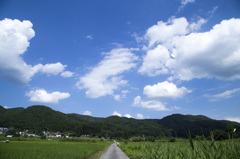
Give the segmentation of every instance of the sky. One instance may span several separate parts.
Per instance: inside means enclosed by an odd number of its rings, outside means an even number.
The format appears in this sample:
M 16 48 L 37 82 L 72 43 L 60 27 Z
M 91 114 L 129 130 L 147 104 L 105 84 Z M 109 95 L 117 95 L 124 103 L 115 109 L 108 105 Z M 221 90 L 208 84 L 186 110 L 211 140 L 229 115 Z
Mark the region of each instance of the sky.
M 39 1 L 23 0 L 0 0 L 0 104 L 6 108 L 25 107 L 36 105 L 45 105 L 55 110 L 65 113 L 74 113 L 99 117 L 107 117 L 113 115 L 138 119 L 160 119 L 168 115 L 179 113 L 181 114 L 204 115 L 217 120 L 230 120 L 240 122 L 240 8 L 240 0 L 234 0 L 112 0 L 43 0 Z

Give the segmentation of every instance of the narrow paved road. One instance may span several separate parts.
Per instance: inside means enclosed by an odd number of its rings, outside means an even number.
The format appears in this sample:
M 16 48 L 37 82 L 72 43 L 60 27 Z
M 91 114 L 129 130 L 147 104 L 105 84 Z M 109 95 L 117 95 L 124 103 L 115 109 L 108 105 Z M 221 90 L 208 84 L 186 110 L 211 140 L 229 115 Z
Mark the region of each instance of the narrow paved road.
M 129 159 L 129 158 L 116 144 L 115 142 L 114 144 L 112 144 L 109 148 L 100 158 L 101 159 Z

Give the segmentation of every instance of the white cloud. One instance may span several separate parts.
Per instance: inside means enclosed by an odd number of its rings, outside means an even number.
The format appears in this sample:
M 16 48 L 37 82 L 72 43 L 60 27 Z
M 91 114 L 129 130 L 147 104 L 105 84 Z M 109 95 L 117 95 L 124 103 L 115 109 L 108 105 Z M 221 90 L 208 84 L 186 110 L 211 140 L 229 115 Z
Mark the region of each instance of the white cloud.
M 46 73 L 48 75 L 57 75 L 62 72 L 63 72 L 63 71 L 67 65 L 63 65 L 59 62 L 56 63 L 46 64 L 45 65 L 39 64 L 33 67 L 33 68 L 35 71 L 36 72 Z
M 119 101 L 123 98 L 126 98 L 126 94 L 130 93 L 129 92 L 128 90 L 125 90 L 121 91 L 121 94 L 117 94 L 113 95 L 115 100 L 118 101 Z
M 181 5 L 178 10 L 179 11 L 180 11 L 189 3 L 194 3 L 196 1 L 194 0 L 181 0 Z
M 137 119 L 144 119 L 144 116 L 141 114 L 137 114 Z
M 168 74 L 169 72 L 169 70 L 164 66 L 166 61 L 166 60 L 170 59 L 170 55 L 168 49 L 165 47 L 161 45 L 158 45 L 157 47 L 152 50 L 149 50 L 145 56 L 143 57 L 143 61 L 142 65 L 138 71 L 141 74 L 146 74 L 149 76 L 155 76 L 161 74 Z
M 92 114 L 92 112 L 88 111 L 84 111 L 83 115 L 86 115 L 91 116 Z
M 86 38 L 92 40 L 93 38 L 93 36 L 91 35 L 87 35 Z
M 117 95 L 114 95 L 114 99 L 117 101 L 120 101 L 121 97 L 118 93 Z
M 213 95 L 209 95 L 207 94 L 203 96 L 210 98 L 211 101 L 215 101 L 219 99 L 222 99 L 231 98 L 235 93 L 240 92 L 240 88 L 236 88 L 234 89 L 225 91 L 225 92 L 219 94 Z
M 30 97 L 29 101 L 43 103 L 51 103 L 56 104 L 60 101 L 59 100 L 65 99 L 70 97 L 70 94 L 68 93 L 55 92 L 49 93 L 45 90 L 43 89 L 38 89 L 38 90 L 27 92 L 26 95 L 28 97 Z
M 125 114 L 124 117 L 129 118 L 134 118 L 129 114 Z
M 157 22 L 157 25 L 154 25 L 148 29 L 144 37 L 145 37 L 145 39 L 149 41 L 149 45 L 150 47 L 157 43 L 162 43 L 167 41 L 171 38 L 177 35 L 184 35 L 188 33 L 189 31 L 187 27 L 189 26 L 189 24 L 185 17 L 180 18 L 176 18 L 172 17 L 166 22 L 161 21 Z
M 197 16 L 195 21 L 190 24 L 189 23 L 189 27 L 190 31 L 196 31 L 200 29 L 202 25 L 206 23 L 207 21 L 207 20 L 201 17 Z
M 187 5 L 188 3 L 192 3 L 196 1 L 194 0 L 181 0 L 181 4 L 183 5 Z
M 164 82 L 153 85 L 152 86 L 150 85 L 145 86 L 144 89 L 143 93 L 149 97 L 150 98 L 181 98 L 185 96 L 186 94 L 191 92 L 192 91 L 184 87 L 178 88 L 177 87 L 175 84 L 171 83 L 167 82 L 169 81 L 164 81 Z
M 66 66 L 59 63 L 48 64 L 44 65 L 40 64 L 33 66 L 28 64 L 23 60 L 22 55 L 26 52 L 28 47 L 30 43 L 29 41 L 35 36 L 35 32 L 32 28 L 33 24 L 29 21 L 20 21 L 16 19 L 14 20 L 9 19 L 5 19 L 0 22 L 0 77 L 5 79 L 12 83 L 20 85 L 26 85 L 32 78 L 35 74 L 39 72 L 43 73 L 56 75 L 62 72 Z
M 176 106 L 174 106 L 170 108 L 172 109 L 170 110 L 180 110 L 181 108 Z
M 139 107 L 152 110 L 161 111 L 165 111 L 169 110 L 162 102 L 155 100 L 153 100 L 143 101 L 140 96 L 138 96 L 134 98 L 134 101 L 133 106 Z
M 240 19 L 234 19 L 224 20 L 219 24 L 215 25 L 210 31 L 198 33 L 192 30 L 193 28 L 197 29 L 204 22 L 198 22 L 190 24 L 187 22 L 185 18 L 178 18 L 177 21 L 170 24 L 162 22 L 159 22 L 160 25 L 149 28 L 145 36 L 149 42 L 149 46 L 153 46 L 155 44 L 161 45 L 167 48 L 169 53 L 169 59 L 165 54 L 164 58 L 158 58 L 158 60 L 147 60 L 157 56 L 157 53 L 162 55 L 167 53 L 157 49 L 158 46 L 152 50 L 154 52 L 154 56 L 148 52 L 144 59 L 143 64 L 140 69 L 145 71 L 140 71 L 138 72 L 150 75 L 166 74 L 167 71 L 160 71 L 163 70 L 168 70 L 171 75 L 176 79 L 188 81 L 195 78 L 199 79 L 204 78 L 215 78 L 229 80 L 240 79 L 240 47 L 239 43 L 240 39 Z M 150 35 L 149 30 L 154 30 Z M 199 21 L 203 21 L 200 17 Z M 155 30 L 151 28 L 157 28 Z
M 123 76 L 121 74 L 126 71 L 127 71 L 136 66 L 135 60 L 136 61 L 137 60 L 137 56 L 136 56 L 132 53 L 131 53 L 130 49 L 124 48 L 117 48 L 119 49 L 114 49 L 109 52 L 110 53 L 105 53 L 105 56 L 103 60 L 87 74 L 84 76 L 80 77 L 80 78 L 76 85 L 79 89 L 87 89 L 86 94 L 88 97 L 93 98 L 98 98 L 102 96 L 110 95 L 114 95 L 114 90 L 116 90 L 120 87 L 126 85 L 128 81 L 124 80 L 123 81 Z M 115 97 L 118 99 L 118 96 Z
M 6 106 L 2 106 L 6 109 L 10 109 L 10 107 Z
M 225 120 L 233 121 L 236 122 L 240 123 L 240 118 L 238 117 L 226 117 Z
M 26 51 L 29 46 L 29 40 L 35 36 L 35 32 L 32 28 L 33 24 L 29 21 L 24 21 L 22 22 L 18 20 L 5 19 L 1 21 L 0 22 L 0 77 L 6 79 L 10 82 L 18 84 L 27 84 L 31 79 L 31 78 L 35 73 L 32 69 L 32 65 L 27 65 L 23 60 L 21 56 Z
M 114 111 L 112 115 L 114 116 L 118 116 L 121 117 L 122 115 L 116 111 Z
M 61 73 L 61 76 L 65 78 L 68 78 L 73 76 L 75 74 L 73 72 L 69 71 L 65 71 Z

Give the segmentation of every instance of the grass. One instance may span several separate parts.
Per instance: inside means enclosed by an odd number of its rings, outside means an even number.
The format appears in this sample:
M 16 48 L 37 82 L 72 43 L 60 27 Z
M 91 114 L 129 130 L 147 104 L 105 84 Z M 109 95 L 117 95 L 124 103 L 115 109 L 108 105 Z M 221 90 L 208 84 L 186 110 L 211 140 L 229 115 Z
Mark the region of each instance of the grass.
M 152 142 L 137 142 L 139 143 L 133 142 L 127 142 L 120 144 L 120 148 L 132 159 L 188 159 L 239 159 L 240 157 L 240 140 L 235 140 L 217 141 L 219 142 L 204 140 L 205 141 L 185 140 L 187 141 L 177 142 L 158 142 L 160 141 Z
M 65 159 L 72 159 L 79 158 L 77 159 L 87 158 L 92 155 L 102 150 L 109 145 L 110 145 L 110 142 L 73 142 L 65 141 L 65 142 L 54 140 L 32 140 L 30 141 L 10 141 L 9 143 L 1 142 L 0 145 L 0 158 L 13 159 L 33 159 L 31 158 L 38 159 L 51 159 L 60 159 L 58 158 Z

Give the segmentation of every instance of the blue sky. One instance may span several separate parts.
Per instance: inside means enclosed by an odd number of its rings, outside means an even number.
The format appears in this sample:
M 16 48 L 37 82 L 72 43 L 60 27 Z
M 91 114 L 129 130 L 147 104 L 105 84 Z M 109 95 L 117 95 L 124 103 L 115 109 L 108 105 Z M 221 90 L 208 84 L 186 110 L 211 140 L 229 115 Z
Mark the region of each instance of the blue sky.
M 216 119 L 234 120 L 240 122 L 240 6 L 240 2 L 236 0 L 133 0 L 129 1 L 123 0 L 84 0 L 58 1 L 2 0 L 0 6 L 0 104 L 6 108 L 23 107 L 34 105 L 45 105 L 62 112 L 84 114 L 99 117 L 105 117 L 113 115 L 132 117 L 138 119 L 155 118 L 159 119 L 167 115 L 176 113 L 187 114 L 200 114 Z

